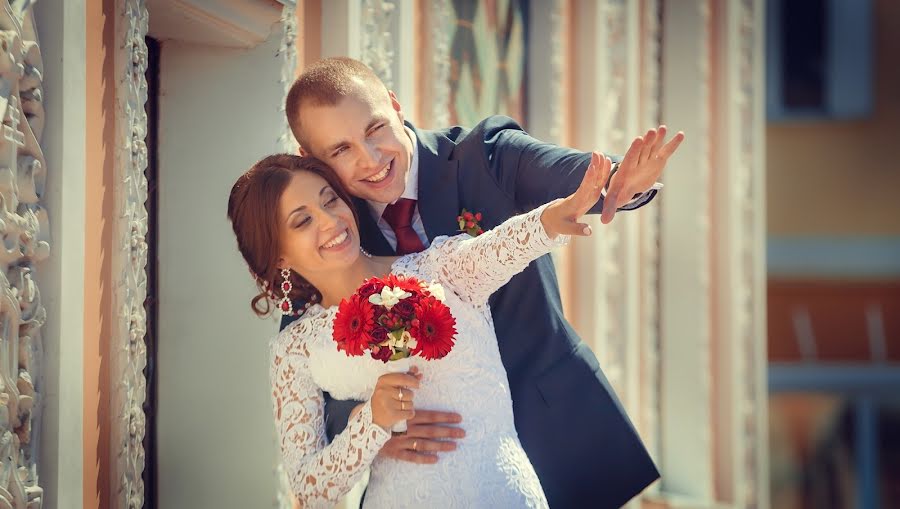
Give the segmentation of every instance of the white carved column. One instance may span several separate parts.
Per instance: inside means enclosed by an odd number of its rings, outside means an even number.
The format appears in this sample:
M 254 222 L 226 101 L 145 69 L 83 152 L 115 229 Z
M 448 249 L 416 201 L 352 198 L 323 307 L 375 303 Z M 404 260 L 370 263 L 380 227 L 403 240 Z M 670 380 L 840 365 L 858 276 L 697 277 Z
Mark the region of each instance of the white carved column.
M 278 56 L 281 60 L 281 69 L 280 82 L 283 88 L 285 100 L 294 81 L 296 73 L 298 60 L 297 46 L 298 26 L 295 7 L 294 3 L 286 2 L 283 7 L 280 20 L 282 31 L 281 44 L 278 51 Z M 283 119 L 282 134 L 278 141 L 284 152 L 294 154 L 298 152 L 299 145 L 292 133 L 288 123 L 283 99 L 279 110 L 282 114 Z
M 549 0 L 542 2 L 534 2 L 529 5 L 528 50 L 528 78 L 527 92 L 528 130 L 530 134 L 538 139 L 557 144 L 563 144 L 563 125 L 565 121 L 565 96 L 563 87 L 566 82 L 565 75 L 567 71 L 565 66 L 566 50 L 564 27 L 567 3 L 563 0 Z
M 632 417 L 636 418 L 640 402 L 640 338 L 642 297 L 641 286 L 641 212 L 619 214 L 611 225 L 603 226 L 597 217 L 590 218 L 594 228 L 594 236 L 574 243 L 575 270 L 579 280 L 588 282 L 577 288 L 573 319 L 584 340 L 592 346 L 607 376 Z M 576 67 L 575 91 L 578 105 L 574 144 L 578 149 L 605 151 L 610 154 L 622 153 L 644 126 L 639 116 L 641 95 L 640 78 L 640 11 L 638 3 L 617 0 L 602 2 L 576 1 Z
M 40 399 L 35 386 L 40 380 L 41 329 L 47 317 L 34 276 L 37 266 L 49 256 L 49 227 L 43 197 L 47 165 L 40 145 L 45 121 L 42 99 L 43 66 L 30 3 L 17 2 L 14 6 L 3 0 L 0 4 L 0 127 L 0 231 L 2 235 L 0 283 L 0 442 L 0 507 L 41 508 L 43 491 L 38 482 L 36 458 L 36 439 L 39 435 L 32 427 Z
M 147 197 L 147 180 L 144 173 L 148 162 L 145 141 L 147 130 L 147 118 L 144 107 L 148 92 L 145 76 L 148 56 L 144 40 L 148 29 L 148 13 L 144 0 L 126 0 L 117 2 L 116 25 L 115 77 L 117 102 L 115 116 L 116 133 L 115 188 L 116 214 L 111 254 L 114 280 L 114 304 L 118 314 L 110 344 L 112 393 L 111 412 L 111 484 L 114 507 L 141 508 L 144 501 L 143 473 L 145 458 L 143 443 L 146 419 L 142 406 L 146 397 L 146 380 L 143 372 L 147 359 L 144 339 L 147 321 L 144 305 L 147 289 L 147 211 L 145 205 Z
M 298 25 L 295 4 L 285 3 L 281 14 L 282 34 L 282 41 L 278 53 L 281 63 L 281 71 L 280 82 L 283 88 L 284 96 L 279 110 L 283 116 L 282 133 L 278 141 L 281 149 L 287 153 L 294 154 L 298 152 L 299 144 L 291 131 L 287 121 L 285 106 L 286 97 L 295 78 L 298 57 L 296 45 Z M 292 507 L 294 498 L 286 472 L 280 455 L 278 455 L 277 464 L 275 468 L 279 483 L 275 497 L 275 507 L 282 509 L 288 509 Z
M 687 133 L 687 140 L 667 167 L 666 187 L 661 200 L 659 298 L 660 304 L 659 461 L 663 474 L 662 493 L 670 503 L 682 498 L 691 506 L 748 508 L 768 507 L 766 432 L 764 238 L 764 169 L 762 61 L 763 55 L 763 4 L 762 0 L 692 1 L 664 5 L 662 53 L 662 118 Z
M 737 508 L 768 507 L 767 409 L 765 300 L 764 111 L 763 68 L 764 16 L 762 0 L 728 0 L 716 13 L 716 43 L 718 64 L 714 77 L 719 94 L 717 122 L 714 157 L 713 248 L 717 269 L 714 290 L 718 304 L 714 374 L 717 390 L 715 406 L 717 465 L 716 490 L 720 499 Z
M 416 66 L 420 65 L 416 60 L 415 35 L 415 6 L 413 2 L 407 1 L 372 0 L 359 0 L 361 4 L 360 19 L 360 36 L 359 59 L 373 69 L 388 89 L 394 91 L 402 107 L 406 118 L 411 119 L 417 118 L 416 71 Z
M 455 14 L 451 0 L 434 0 L 429 5 L 429 25 L 427 29 L 430 36 L 429 41 L 431 53 L 430 73 L 426 73 L 430 82 L 430 86 L 426 96 L 431 107 L 429 112 L 421 112 L 427 120 L 425 128 L 442 128 L 450 124 L 450 66 L 451 35 L 447 30 Z
M 640 311 L 639 335 L 630 340 L 639 342 L 640 364 L 637 376 L 639 381 L 639 414 L 633 416 L 652 457 L 658 461 L 659 455 L 659 420 L 660 416 L 659 379 L 660 354 L 659 313 L 659 265 L 660 261 L 659 244 L 660 208 L 658 203 L 640 210 L 639 267 Z M 660 0 L 643 0 L 640 5 L 640 46 L 639 125 L 643 127 L 656 126 L 660 121 L 660 72 L 659 65 L 660 43 Z

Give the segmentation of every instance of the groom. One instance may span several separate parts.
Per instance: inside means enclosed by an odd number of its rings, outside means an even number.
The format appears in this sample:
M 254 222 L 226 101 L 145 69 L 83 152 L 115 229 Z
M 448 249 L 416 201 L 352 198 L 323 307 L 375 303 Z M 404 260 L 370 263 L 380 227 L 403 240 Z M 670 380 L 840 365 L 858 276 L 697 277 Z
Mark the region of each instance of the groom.
M 303 153 L 316 157 L 333 167 L 356 201 L 362 246 L 374 255 L 400 255 L 422 250 L 437 236 L 459 234 L 458 217 L 463 209 L 480 215 L 479 225 L 487 231 L 511 216 L 570 194 L 578 187 L 592 155 L 531 139 L 511 118 L 491 116 L 470 130 L 458 127 L 435 131 L 421 130 L 404 121 L 401 106 L 369 67 L 349 58 L 328 58 L 308 67 L 292 86 L 285 104 L 289 123 Z M 549 254 L 535 261 L 489 299 L 501 354 L 509 379 L 517 432 L 553 508 L 619 508 L 660 476 L 590 349 L 579 338 L 563 316 L 557 280 Z M 593 210 L 607 224 L 618 210 L 638 208 L 654 197 L 659 186 L 655 183 L 670 156 L 684 138 L 681 132 L 664 145 L 665 127 L 636 139 L 610 180 L 605 198 Z M 416 463 L 438 463 L 438 453 L 451 454 L 457 440 L 464 440 L 466 401 L 447 401 L 463 414 L 418 409 L 405 434 L 394 436 L 379 454 Z M 326 422 L 329 438 L 342 431 L 356 402 L 332 400 L 326 396 Z

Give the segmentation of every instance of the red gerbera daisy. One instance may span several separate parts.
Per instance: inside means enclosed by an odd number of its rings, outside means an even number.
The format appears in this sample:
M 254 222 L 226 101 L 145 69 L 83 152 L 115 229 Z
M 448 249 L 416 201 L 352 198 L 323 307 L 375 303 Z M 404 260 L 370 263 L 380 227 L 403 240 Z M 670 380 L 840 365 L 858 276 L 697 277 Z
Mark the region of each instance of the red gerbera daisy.
M 374 310 L 369 301 L 355 294 L 348 299 L 342 300 L 334 322 L 333 337 L 337 344 L 338 349 L 346 352 L 348 356 L 362 356 L 365 350 L 374 339 L 369 335 L 374 326 Z
M 394 287 L 394 288 L 398 287 L 409 293 L 418 294 L 422 289 L 421 282 L 417 279 L 413 277 L 397 276 L 393 274 L 389 274 L 386 279 L 386 286 Z
M 456 333 L 455 320 L 446 305 L 431 296 L 422 299 L 416 307 L 416 324 L 409 330 L 417 343 L 416 347 L 411 353 L 429 360 L 442 358 L 448 354 L 453 347 Z

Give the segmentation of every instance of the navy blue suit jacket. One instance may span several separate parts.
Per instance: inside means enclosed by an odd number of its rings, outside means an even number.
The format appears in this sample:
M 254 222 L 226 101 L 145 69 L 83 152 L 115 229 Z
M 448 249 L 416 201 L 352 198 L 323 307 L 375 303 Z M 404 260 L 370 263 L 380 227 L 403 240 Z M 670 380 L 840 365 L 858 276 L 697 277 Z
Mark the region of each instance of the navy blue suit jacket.
M 552 508 L 619 508 L 660 476 L 590 348 L 582 342 L 563 315 L 556 274 L 550 255 L 541 256 L 489 298 L 502 360 L 509 378 L 516 428 L 523 446 L 535 468 Z M 459 233 L 456 218 L 462 209 L 481 212 L 483 229 L 495 227 L 511 216 L 526 212 L 555 199 L 567 196 L 577 188 L 590 161 L 590 154 L 548 144 L 531 138 L 511 118 L 496 116 L 488 118 L 470 130 L 457 127 L 439 131 L 414 130 L 417 136 L 419 163 L 418 207 L 428 239 Z M 362 200 L 358 202 L 362 246 L 374 255 L 394 255 Z M 329 401 L 326 405 L 326 421 L 330 438 L 344 429 L 353 402 Z M 466 401 L 446 403 L 459 409 L 464 416 Z M 600 213 L 602 201 L 590 212 Z

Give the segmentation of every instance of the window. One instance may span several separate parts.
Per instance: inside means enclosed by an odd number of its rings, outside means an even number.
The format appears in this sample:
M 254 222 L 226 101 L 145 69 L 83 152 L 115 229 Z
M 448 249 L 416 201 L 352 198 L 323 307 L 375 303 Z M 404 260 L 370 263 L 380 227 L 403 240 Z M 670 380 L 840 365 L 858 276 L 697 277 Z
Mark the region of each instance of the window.
M 872 36 L 872 0 L 769 0 L 767 7 L 767 112 L 769 120 L 826 119 L 849 119 L 867 117 L 872 111 L 872 63 L 873 59 Z

